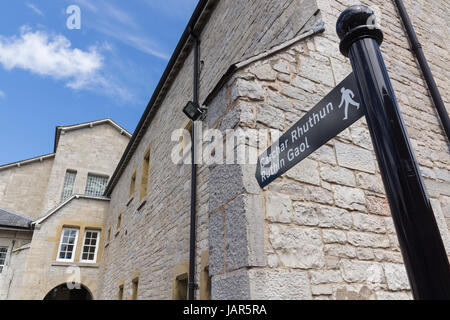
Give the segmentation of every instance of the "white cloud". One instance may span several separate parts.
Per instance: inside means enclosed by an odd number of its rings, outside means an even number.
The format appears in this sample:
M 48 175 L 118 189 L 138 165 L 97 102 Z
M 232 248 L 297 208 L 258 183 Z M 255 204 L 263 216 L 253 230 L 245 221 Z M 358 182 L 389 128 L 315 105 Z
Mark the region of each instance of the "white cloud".
M 16 68 L 24 69 L 40 75 L 52 77 L 58 79 L 66 79 L 69 81 L 68 85 L 74 88 L 74 84 L 79 84 L 81 80 L 90 76 L 102 68 L 103 60 L 103 56 L 97 52 L 96 47 L 91 47 L 87 52 L 76 48 L 71 48 L 71 44 L 69 40 L 61 35 L 55 35 L 51 36 L 44 32 L 38 31 L 33 32 L 28 28 L 22 27 L 20 36 L 8 38 L 0 35 L 0 62 L 7 71 Z
M 65 80 L 66 86 L 76 90 L 82 89 L 105 93 L 117 96 L 125 100 L 131 99 L 131 95 L 124 87 L 117 84 L 112 77 L 109 77 L 102 73 L 104 58 L 99 52 L 99 50 L 95 45 L 84 51 L 80 49 L 71 47 L 71 43 L 68 39 L 61 35 L 51 35 L 42 31 L 33 31 L 26 27 L 22 27 L 20 36 L 6 37 L 0 35 L 0 63 L 5 70 L 21 69 L 29 71 L 32 73 L 53 78 L 59 80 Z
M 35 13 L 41 16 L 44 16 L 43 10 L 42 12 L 35 4 L 31 3 L 26 3 L 26 6 L 33 10 Z

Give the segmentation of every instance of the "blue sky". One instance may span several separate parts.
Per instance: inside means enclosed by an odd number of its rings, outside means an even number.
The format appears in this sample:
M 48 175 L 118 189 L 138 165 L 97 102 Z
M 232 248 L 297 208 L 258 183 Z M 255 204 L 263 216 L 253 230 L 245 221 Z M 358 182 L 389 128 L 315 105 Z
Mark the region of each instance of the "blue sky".
M 134 130 L 196 5 L 197 0 L 32 0 L 5 0 L 0 2 L 0 165 L 53 152 L 54 129 L 58 125 L 67 125 L 109 117 L 130 131 Z M 70 15 L 65 12 L 70 5 L 77 5 L 81 11 L 81 29 L 68 30 L 66 22 Z

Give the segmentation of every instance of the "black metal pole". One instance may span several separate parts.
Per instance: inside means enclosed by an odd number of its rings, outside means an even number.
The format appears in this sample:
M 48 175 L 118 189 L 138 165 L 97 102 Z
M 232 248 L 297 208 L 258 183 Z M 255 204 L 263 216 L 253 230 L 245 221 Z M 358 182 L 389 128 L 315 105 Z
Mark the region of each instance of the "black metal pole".
M 196 287 L 195 280 L 195 266 L 196 244 L 196 177 L 197 173 L 195 159 L 196 159 L 195 154 L 195 120 L 192 123 L 191 150 L 191 204 L 190 227 L 190 247 L 188 291 L 188 300 L 195 300 L 195 291 Z M 198 77 L 199 55 L 199 38 L 191 32 L 194 39 L 194 66 L 193 101 L 196 106 L 198 103 Z
M 450 299 L 450 266 L 435 218 L 409 140 L 392 86 L 379 47 L 383 40 L 383 33 L 373 24 L 374 12 L 369 8 L 361 4 L 347 8 L 339 17 L 337 23 L 337 33 L 341 40 L 340 49 L 343 55 L 349 57 L 358 83 L 358 89 L 366 111 L 366 117 L 386 192 L 412 291 L 415 299 Z
M 441 121 L 444 130 L 447 136 L 449 143 L 450 141 L 450 119 L 443 101 L 423 51 L 420 43 L 402 0 L 394 0 L 403 23 L 407 34 L 410 41 L 411 47 L 416 57 L 428 87 L 431 96 Z

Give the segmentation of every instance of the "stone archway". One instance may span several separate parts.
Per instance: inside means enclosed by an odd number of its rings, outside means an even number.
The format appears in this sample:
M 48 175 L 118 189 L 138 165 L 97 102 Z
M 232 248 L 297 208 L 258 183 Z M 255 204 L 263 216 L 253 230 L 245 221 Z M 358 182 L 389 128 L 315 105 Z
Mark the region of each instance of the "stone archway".
M 89 289 L 85 286 L 81 284 L 79 288 L 69 289 L 66 284 L 61 284 L 50 290 L 44 298 L 44 300 L 93 300 L 92 294 Z

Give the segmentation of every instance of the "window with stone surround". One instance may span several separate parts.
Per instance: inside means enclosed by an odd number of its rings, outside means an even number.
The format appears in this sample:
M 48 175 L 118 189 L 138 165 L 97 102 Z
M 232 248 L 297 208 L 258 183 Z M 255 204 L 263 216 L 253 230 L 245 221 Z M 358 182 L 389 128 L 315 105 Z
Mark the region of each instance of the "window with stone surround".
M 107 185 L 108 179 L 108 178 L 109 177 L 100 175 L 88 174 L 86 185 L 85 193 L 86 195 L 95 196 L 103 196 L 104 193 Z
M 0 272 L 1 274 L 6 263 L 6 260 L 8 249 L 7 247 L 0 247 Z
M 79 229 L 73 228 L 63 228 L 61 235 L 60 243 L 57 256 L 57 260 L 67 262 L 73 262 L 78 238 Z
M 140 201 L 146 196 L 148 191 L 149 175 L 151 167 L 151 160 L 150 162 L 151 154 L 151 144 L 149 148 L 147 151 L 144 156 L 142 169 L 142 173 L 140 189 L 140 195 L 139 199 Z
M 121 227 L 122 219 L 122 213 L 123 212 L 119 213 L 117 221 L 116 230 L 119 231 Z
M 130 183 L 129 197 L 131 198 L 133 195 L 136 189 L 136 170 L 135 170 L 132 175 Z
M 124 286 L 122 285 L 119 286 L 118 296 L 118 300 L 123 300 L 124 296 Z
M 100 236 L 100 231 L 98 230 L 92 230 L 86 229 L 85 231 L 83 243 L 83 248 L 80 261 L 83 262 L 95 263 L 97 260 L 98 245 Z
M 72 170 L 67 170 L 66 173 L 64 181 L 63 188 L 61 196 L 61 202 L 62 202 L 69 198 L 73 193 L 74 184 L 77 172 Z
M 139 279 L 140 278 L 136 278 L 132 280 L 132 295 L 131 300 L 137 300 L 138 296 Z

